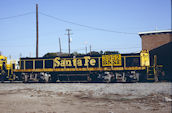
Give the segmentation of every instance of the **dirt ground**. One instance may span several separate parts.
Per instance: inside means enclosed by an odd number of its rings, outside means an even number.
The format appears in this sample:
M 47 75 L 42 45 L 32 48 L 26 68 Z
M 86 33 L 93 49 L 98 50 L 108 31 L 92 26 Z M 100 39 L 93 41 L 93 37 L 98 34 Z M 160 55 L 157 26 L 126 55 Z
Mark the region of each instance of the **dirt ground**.
M 123 83 L 107 84 L 92 84 L 84 83 L 86 84 L 78 83 L 72 83 L 42 84 L 34 83 L 30 84 L 16 83 L 0 83 L 0 113 L 172 113 L 172 90 L 171 83 L 135 83 L 127 84 L 129 83 L 121 84 Z

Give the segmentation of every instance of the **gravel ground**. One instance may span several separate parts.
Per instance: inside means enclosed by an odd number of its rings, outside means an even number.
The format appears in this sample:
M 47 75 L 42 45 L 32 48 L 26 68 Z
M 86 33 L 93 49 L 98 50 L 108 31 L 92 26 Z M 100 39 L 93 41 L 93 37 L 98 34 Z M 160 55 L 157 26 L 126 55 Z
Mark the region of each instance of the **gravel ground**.
M 106 84 L 72 83 L 43 84 L 34 83 L 30 84 L 16 83 L 0 83 L 0 113 L 127 113 L 168 113 L 172 113 L 172 83 L 122 83 Z

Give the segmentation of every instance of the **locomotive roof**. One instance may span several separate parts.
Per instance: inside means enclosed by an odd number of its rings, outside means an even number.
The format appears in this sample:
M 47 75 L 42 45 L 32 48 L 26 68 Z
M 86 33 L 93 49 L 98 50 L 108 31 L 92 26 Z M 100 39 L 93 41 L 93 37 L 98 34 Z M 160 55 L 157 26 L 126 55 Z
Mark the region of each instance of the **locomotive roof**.
M 84 56 L 90 56 L 90 57 L 101 57 L 102 55 L 80 55 L 80 56 L 53 56 L 53 57 L 38 57 L 38 58 L 35 57 L 25 57 L 25 58 L 20 58 L 21 60 L 27 60 L 27 59 L 53 59 L 57 57 L 60 57 L 60 58 L 73 58 L 76 57 L 76 58 L 84 57 Z M 121 54 L 122 56 L 136 56 L 136 55 L 140 55 L 140 53 L 124 53 L 124 54 Z M 104 55 L 104 54 L 103 54 Z
M 72 56 L 59 56 L 45 57 L 41 57 L 35 58 L 37 57 L 30 57 L 20 58 L 23 59 L 53 59 L 57 57 L 64 58 L 72 58 L 77 57 L 78 58 L 86 56 L 96 57 L 100 57 L 102 55 L 84 55 L 76 56 L 70 55 Z

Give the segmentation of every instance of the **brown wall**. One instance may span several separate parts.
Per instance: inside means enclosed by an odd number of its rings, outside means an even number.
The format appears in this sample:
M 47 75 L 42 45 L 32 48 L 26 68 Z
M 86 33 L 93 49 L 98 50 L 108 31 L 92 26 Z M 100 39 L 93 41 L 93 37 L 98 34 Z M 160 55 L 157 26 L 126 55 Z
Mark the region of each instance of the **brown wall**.
M 172 34 L 170 33 L 159 33 L 157 34 L 149 34 L 141 35 L 142 41 L 142 50 L 146 50 L 144 49 L 150 50 L 154 49 L 170 42 L 172 42 Z

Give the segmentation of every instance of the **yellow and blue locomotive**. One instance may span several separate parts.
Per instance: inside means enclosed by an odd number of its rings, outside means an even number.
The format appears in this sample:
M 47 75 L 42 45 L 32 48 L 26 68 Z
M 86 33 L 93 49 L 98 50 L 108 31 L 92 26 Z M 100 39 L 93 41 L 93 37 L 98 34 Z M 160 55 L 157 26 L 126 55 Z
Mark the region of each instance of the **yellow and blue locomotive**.
M 43 57 L 37 58 L 20 58 L 19 65 L 19 69 L 17 69 L 13 70 L 18 79 L 27 82 L 33 81 L 36 82 L 131 82 L 144 81 L 148 80 L 151 81 L 155 81 L 158 75 L 157 71 L 159 70 L 160 66 L 155 65 L 151 66 L 150 67 L 150 63 L 149 52 L 146 50 L 144 50 L 139 53 L 127 54 L 120 54 L 98 55 L 94 55 L 72 56 L 59 56 L 47 58 Z

